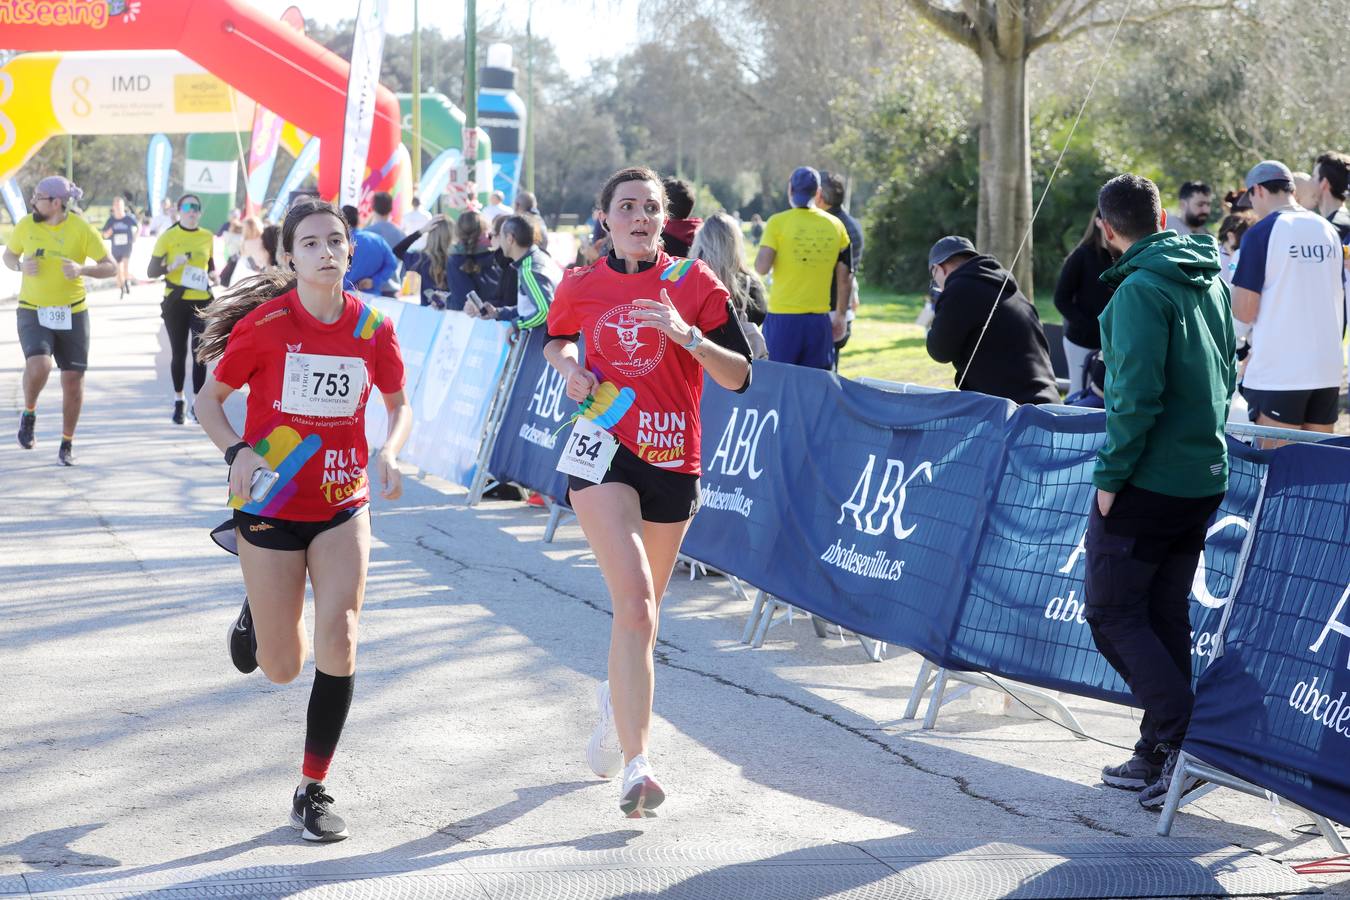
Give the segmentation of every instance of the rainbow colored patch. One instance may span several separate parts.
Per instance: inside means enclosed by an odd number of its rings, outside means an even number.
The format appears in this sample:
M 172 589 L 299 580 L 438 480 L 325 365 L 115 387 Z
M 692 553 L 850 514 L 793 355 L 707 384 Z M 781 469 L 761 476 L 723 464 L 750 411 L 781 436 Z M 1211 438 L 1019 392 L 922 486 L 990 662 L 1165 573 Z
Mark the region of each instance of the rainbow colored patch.
M 601 428 L 608 429 L 619 422 L 632 407 L 635 401 L 635 394 L 632 388 L 626 387 L 618 390 L 612 382 L 603 382 L 594 392 L 588 403 L 583 405 L 581 415 L 593 421 Z
M 303 438 L 290 426 L 281 425 L 272 429 L 266 437 L 255 444 L 254 449 L 278 475 L 278 480 L 269 494 L 261 503 L 232 495 L 229 506 L 254 515 L 275 516 L 298 490 L 294 478 L 304 464 L 322 448 L 322 441 L 316 433 Z
M 688 272 L 693 266 L 695 261 L 690 259 L 680 259 L 678 260 L 672 260 L 665 268 L 660 277 L 661 280 L 674 283 L 678 283 Z
M 352 337 L 362 340 L 371 340 L 385 317 L 383 313 L 371 306 L 361 303 L 362 311 Z

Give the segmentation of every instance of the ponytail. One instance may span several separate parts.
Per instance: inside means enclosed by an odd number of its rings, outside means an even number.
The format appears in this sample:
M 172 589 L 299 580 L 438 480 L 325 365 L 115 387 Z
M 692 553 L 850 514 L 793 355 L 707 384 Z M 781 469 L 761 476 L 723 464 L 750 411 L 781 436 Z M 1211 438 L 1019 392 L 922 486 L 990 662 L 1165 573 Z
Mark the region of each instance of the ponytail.
M 279 272 L 268 272 L 245 279 L 207 305 L 200 313 L 206 324 L 198 343 L 197 360 L 204 364 L 208 364 L 222 356 L 233 328 L 242 318 L 261 304 L 295 289 L 298 280 L 293 276 L 286 276 Z

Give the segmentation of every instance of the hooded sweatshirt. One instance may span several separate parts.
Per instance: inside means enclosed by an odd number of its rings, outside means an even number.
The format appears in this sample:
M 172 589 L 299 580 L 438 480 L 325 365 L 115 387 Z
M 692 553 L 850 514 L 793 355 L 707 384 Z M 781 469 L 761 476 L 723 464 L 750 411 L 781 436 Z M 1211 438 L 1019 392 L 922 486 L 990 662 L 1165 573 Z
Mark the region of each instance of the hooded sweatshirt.
M 687 257 L 697 231 L 701 227 L 703 220 L 697 217 L 692 217 L 681 219 L 671 219 L 667 221 L 661 236 L 663 247 L 668 255 L 679 257 Z
M 1036 309 L 1020 291 L 1014 279 L 992 256 L 982 255 L 970 259 L 949 274 L 937 302 L 926 345 L 929 355 L 937 362 L 954 362 L 956 369 L 956 382 L 963 389 L 1007 398 L 1019 403 L 1056 403 L 1060 400 L 1046 338 Z M 1003 287 L 991 320 L 990 311 Z
M 1097 457 L 1093 483 L 1104 491 L 1117 492 L 1127 483 L 1162 494 L 1186 498 L 1208 497 L 1226 492 L 1229 467 L 1224 428 L 1236 379 L 1235 344 L 1229 288 L 1221 278 L 1217 244 L 1212 236 L 1181 236 L 1166 230 L 1138 240 L 1101 279 L 1116 288 L 1110 303 L 1100 317 L 1103 359 L 1106 365 L 1105 394 L 1107 440 Z

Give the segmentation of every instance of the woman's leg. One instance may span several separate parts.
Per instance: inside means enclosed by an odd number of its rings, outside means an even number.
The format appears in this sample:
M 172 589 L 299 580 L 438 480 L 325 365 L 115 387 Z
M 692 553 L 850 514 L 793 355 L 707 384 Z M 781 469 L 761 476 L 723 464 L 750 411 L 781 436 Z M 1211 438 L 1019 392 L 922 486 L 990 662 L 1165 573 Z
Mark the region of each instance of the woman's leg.
M 678 523 L 667 523 L 643 522 L 643 543 L 650 571 L 652 576 L 658 614 L 656 625 L 659 631 L 659 609 L 674 569 L 682 542 L 692 520 L 686 520 Z M 653 650 L 655 645 L 656 633 L 653 633 Z
M 1067 338 L 1062 338 L 1068 372 L 1069 388 L 1069 395 L 1075 394 L 1086 387 L 1083 368 L 1087 357 L 1092 351 L 1088 348 L 1082 347 L 1072 342 Z
M 179 300 L 166 299 L 162 304 L 162 317 L 165 324 L 171 351 L 170 370 L 173 389 L 177 397 L 182 397 L 186 371 L 186 359 L 189 345 L 190 325 L 187 315 L 190 311 L 187 304 Z
M 205 322 L 197 313 L 207 304 L 195 302 L 190 304 L 188 324 L 189 334 L 189 350 L 192 366 L 193 397 L 195 398 L 205 383 L 207 372 L 207 366 L 198 359 L 197 353 L 200 337 L 204 330 Z
M 657 602 L 651 567 L 643 544 L 644 530 L 637 492 L 628 485 L 616 482 L 591 486 L 571 493 L 572 504 L 610 592 L 614 617 L 609 654 L 609 681 L 616 728 L 626 763 L 646 751 L 650 727 L 653 681 L 652 651 L 656 632 Z
M 315 600 L 315 679 L 308 710 L 301 788 L 325 779 L 348 715 L 354 690 L 355 658 L 358 639 L 358 619 L 363 600 L 370 545 L 369 512 L 362 511 L 347 521 L 318 535 L 311 543 L 308 552 L 308 567 Z
M 260 548 L 251 544 L 236 530 L 238 550 L 258 645 L 256 656 L 260 667 L 269 680 L 281 684 L 294 680 L 302 669 L 308 650 L 303 624 L 303 608 L 305 581 L 305 551 L 285 551 Z

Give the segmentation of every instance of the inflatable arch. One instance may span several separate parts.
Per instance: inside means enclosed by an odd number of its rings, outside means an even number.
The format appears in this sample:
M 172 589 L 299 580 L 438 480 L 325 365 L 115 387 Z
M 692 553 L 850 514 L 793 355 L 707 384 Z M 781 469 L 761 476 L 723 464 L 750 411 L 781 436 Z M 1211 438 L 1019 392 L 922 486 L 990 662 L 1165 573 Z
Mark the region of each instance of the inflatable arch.
M 299 128 L 321 139 L 319 192 L 332 199 L 338 195 L 349 64 L 323 46 L 241 0 L 0 0 L 0 40 L 11 50 L 178 50 L 242 94 L 259 102 Z M 31 130 L 61 128 L 54 107 L 31 122 L 31 85 L 0 78 L 0 180 L 11 171 L 11 155 L 21 143 L 28 148 L 17 162 L 19 166 L 45 141 L 27 136 Z M 399 148 L 400 114 L 392 92 L 379 87 L 362 195 L 379 190 L 396 190 L 402 165 Z M 121 80 L 99 86 L 112 95 L 135 94 L 143 82 Z M 247 131 L 251 123 L 252 103 L 246 112 L 239 106 L 240 130 Z M 190 102 L 195 95 L 184 82 L 182 101 Z M 164 129 L 136 127 L 135 134 Z

